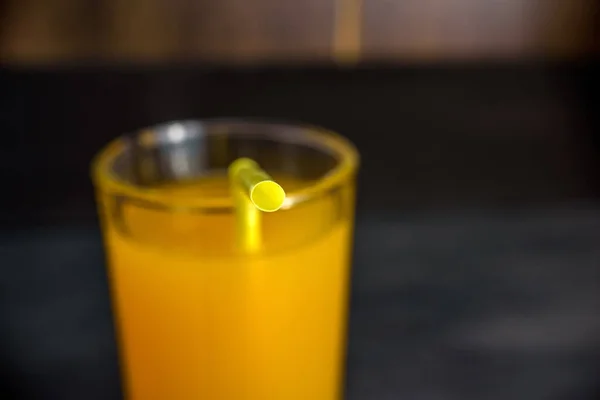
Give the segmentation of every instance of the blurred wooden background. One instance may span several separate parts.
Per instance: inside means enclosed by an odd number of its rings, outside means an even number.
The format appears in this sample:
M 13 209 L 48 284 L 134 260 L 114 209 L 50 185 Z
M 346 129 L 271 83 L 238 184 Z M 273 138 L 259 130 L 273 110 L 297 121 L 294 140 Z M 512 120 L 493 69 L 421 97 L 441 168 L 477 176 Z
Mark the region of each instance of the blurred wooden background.
M 261 62 L 328 61 L 332 60 L 423 61 L 502 59 L 537 57 L 573 58 L 597 51 L 596 32 L 598 0 L 211 0 L 0 0 L 0 58 L 5 62 L 61 62 L 89 60 L 105 62 L 118 61 L 175 61 L 206 60 L 218 62 Z

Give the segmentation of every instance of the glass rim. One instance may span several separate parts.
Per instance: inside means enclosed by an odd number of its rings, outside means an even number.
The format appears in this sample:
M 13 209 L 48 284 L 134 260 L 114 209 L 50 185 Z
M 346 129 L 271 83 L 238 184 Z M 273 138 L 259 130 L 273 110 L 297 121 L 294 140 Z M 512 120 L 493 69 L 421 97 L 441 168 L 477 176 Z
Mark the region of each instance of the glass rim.
M 196 124 L 200 126 L 213 126 L 221 128 L 240 126 L 256 128 L 259 136 L 273 139 L 281 142 L 309 146 L 338 158 L 333 169 L 305 187 L 286 192 L 286 199 L 282 209 L 289 209 L 333 190 L 354 176 L 359 166 L 359 155 L 354 145 L 346 138 L 328 129 L 306 124 L 256 120 L 250 119 L 215 118 L 213 119 L 198 119 L 174 120 L 138 129 L 135 134 L 160 129 L 177 124 Z M 116 175 L 111 168 L 113 162 L 126 146 L 126 135 L 121 135 L 100 149 L 92 161 L 92 180 L 96 189 L 114 195 L 118 195 L 153 208 L 168 209 L 222 209 L 233 210 L 234 205 L 231 197 L 200 197 L 176 196 L 148 187 L 142 187 L 128 182 Z M 207 135 L 222 134 L 226 136 L 232 134 L 220 128 L 217 133 L 207 133 Z M 246 135 L 239 132 L 239 136 Z

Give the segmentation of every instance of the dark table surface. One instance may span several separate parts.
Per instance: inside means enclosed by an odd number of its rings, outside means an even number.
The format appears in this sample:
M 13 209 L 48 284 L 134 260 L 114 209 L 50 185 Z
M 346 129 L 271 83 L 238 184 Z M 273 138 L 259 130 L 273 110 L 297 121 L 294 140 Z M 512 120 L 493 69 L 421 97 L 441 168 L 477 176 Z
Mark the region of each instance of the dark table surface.
M 402 215 L 371 215 L 358 219 L 357 230 L 348 362 L 347 399 L 369 399 L 466 400 L 475 399 L 572 400 L 597 398 L 600 370 L 600 292 L 598 286 L 600 275 L 600 208 L 581 204 L 516 212 L 462 212 Z M 100 237 L 96 226 L 50 228 L 0 236 L 0 264 L 3 270 L 0 285 L 2 298 L 0 347 L 6 387 L 21 399 L 119 399 L 119 381 Z
M 100 146 L 121 133 L 155 122 L 191 117 L 240 116 L 306 121 L 339 131 L 354 141 L 362 154 L 348 360 L 347 398 L 351 400 L 496 400 L 591 400 L 600 395 L 600 245 L 598 99 L 589 64 L 562 66 L 411 67 L 398 69 L 214 70 L 203 68 L 66 68 L 55 70 L 0 69 L 0 178 L 3 190 L 0 203 L 0 398 L 86 400 L 119 398 L 120 388 L 105 271 L 88 170 L 90 159 Z

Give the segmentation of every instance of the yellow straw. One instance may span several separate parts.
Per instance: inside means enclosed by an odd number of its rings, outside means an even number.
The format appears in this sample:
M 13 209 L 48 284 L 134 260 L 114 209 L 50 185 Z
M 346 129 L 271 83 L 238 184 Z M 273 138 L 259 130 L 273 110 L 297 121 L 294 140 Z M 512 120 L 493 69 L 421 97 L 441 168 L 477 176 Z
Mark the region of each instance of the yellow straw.
M 260 211 L 267 212 L 273 212 L 280 209 L 285 199 L 285 193 L 281 186 L 274 181 L 255 161 L 247 158 L 239 158 L 229 166 L 229 177 L 231 185 L 232 194 L 235 204 L 238 244 L 241 249 L 246 252 L 257 252 L 262 246 L 261 228 L 261 218 Z

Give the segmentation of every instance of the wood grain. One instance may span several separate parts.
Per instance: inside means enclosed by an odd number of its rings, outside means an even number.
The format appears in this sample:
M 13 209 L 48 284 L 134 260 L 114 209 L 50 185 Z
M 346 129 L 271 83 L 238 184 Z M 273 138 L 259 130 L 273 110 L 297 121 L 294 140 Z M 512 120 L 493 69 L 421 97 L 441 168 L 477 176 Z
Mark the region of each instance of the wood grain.
M 318 59 L 327 57 L 330 52 L 331 23 L 333 12 L 333 6 L 325 0 L 306 0 L 300 3 L 294 0 L 221 0 L 217 1 L 179 0 L 121 0 L 115 1 L 111 11 L 111 34 L 109 56 L 117 58 L 168 57 L 187 60 L 196 58 L 226 61 L 273 60 L 283 60 L 299 58 Z
M 514 58 L 545 56 L 569 57 L 579 55 L 589 50 L 591 37 L 594 24 L 593 13 L 596 2 L 592 0 L 433 0 L 370 0 L 365 5 L 363 17 L 363 59 L 399 59 L 434 60 L 447 59 Z
M 205 60 L 227 63 L 250 62 L 316 62 L 370 60 L 397 61 L 431 61 L 485 59 L 507 59 L 529 57 L 576 57 L 597 49 L 595 26 L 599 0 L 244 0 L 2 0 L 0 11 L 0 59 L 11 62 L 66 62 L 83 60 L 151 62 Z

